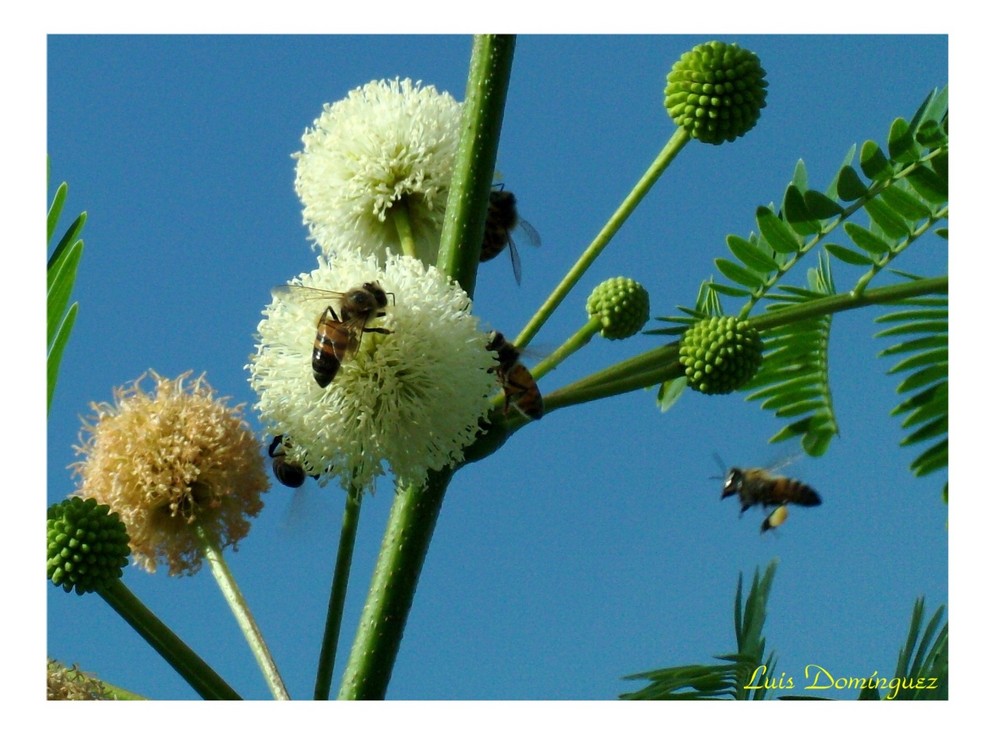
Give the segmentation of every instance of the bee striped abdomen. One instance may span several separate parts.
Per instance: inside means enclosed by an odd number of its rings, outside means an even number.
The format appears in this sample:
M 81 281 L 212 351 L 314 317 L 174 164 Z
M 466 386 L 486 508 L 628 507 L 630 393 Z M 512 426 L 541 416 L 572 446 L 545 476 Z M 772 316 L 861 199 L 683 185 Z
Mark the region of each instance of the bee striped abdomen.
M 353 332 L 338 318 L 332 307 L 327 307 L 318 323 L 312 358 L 312 368 L 314 378 L 319 386 L 324 388 L 332 382 L 336 375 L 344 358 L 352 349 L 355 340 Z

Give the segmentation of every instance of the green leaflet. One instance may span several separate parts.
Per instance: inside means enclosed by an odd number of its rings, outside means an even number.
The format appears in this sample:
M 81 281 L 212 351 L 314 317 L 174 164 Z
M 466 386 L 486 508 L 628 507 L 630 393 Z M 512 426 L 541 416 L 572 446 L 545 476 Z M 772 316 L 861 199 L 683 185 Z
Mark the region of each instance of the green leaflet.
M 78 312 L 78 304 L 68 305 L 83 250 L 83 241 L 78 238 L 86 221 L 85 211 L 75 219 L 50 254 L 47 270 L 47 409 L 51 405 L 61 360 Z M 47 215 L 47 241 L 51 242 L 68 193 L 67 183 L 62 183 L 57 189 Z
M 948 698 L 948 623 L 944 620 L 944 605 L 938 608 L 928 622 L 921 637 L 924 608 L 923 597 L 916 599 L 906 640 L 899 654 L 894 676 L 905 680 L 901 682 L 901 687 L 892 699 L 897 700 L 944 700 Z M 931 687 L 931 678 L 936 679 Z
M 83 240 L 78 240 L 69 249 L 64 251 L 56 262 L 49 270 L 49 284 L 47 296 L 47 345 L 51 347 L 57 327 L 62 324 L 69 301 L 83 249 Z
M 880 237 L 871 231 L 853 223 L 849 222 L 844 224 L 844 230 L 854 243 L 858 246 L 876 256 L 884 254 L 891 250 L 891 245 Z
M 833 243 L 825 245 L 826 250 L 834 257 L 848 264 L 863 266 L 869 266 L 873 264 L 872 258 L 866 255 Z
M 693 664 L 652 670 L 625 676 L 625 680 L 644 680 L 650 682 L 643 689 L 621 695 L 620 699 L 639 700 L 708 700 L 723 699 L 760 700 L 766 698 L 767 689 L 763 687 L 749 689 L 745 688 L 751 681 L 755 671 L 762 665 L 766 666 L 768 675 L 773 675 L 776 663 L 773 651 L 764 659 L 765 641 L 762 632 L 766 617 L 766 606 L 777 565 L 776 559 L 768 565 L 763 577 L 756 570 L 745 604 L 743 600 L 743 575 L 739 576 L 734 606 L 734 624 L 736 636 L 736 652 L 715 656 L 722 663 L 712 664 Z
M 887 236 L 894 240 L 898 240 L 910 235 L 911 230 L 907 222 L 882 199 L 884 192 L 878 197 L 865 203 L 864 208 L 875 225 Z
M 837 197 L 844 201 L 853 201 L 863 198 L 867 192 L 867 187 L 853 167 L 846 165 L 841 168 L 836 181 Z
M 868 140 L 863 143 L 860 155 L 860 163 L 862 170 L 867 177 L 874 181 L 885 180 L 891 177 L 893 173 L 891 165 L 879 146 L 875 142 Z
M 792 229 L 769 208 L 760 205 L 756 213 L 756 221 L 762 237 L 766 240 L 775 251 L 782 253 L 793 253 L 798 252 L 801 246 L 800 240 Z
M 732 234 L 727 236 L 727 245 L 733 255 L 752 270 L 765 274 L 775 271 L 780 267 L 770 252 L 763 249 L 758 244 Z
M 802 191 L 790 183 L 785 192 L 782 207 L 782 214 L 795 233 L 801 236 L 810 236 L 819 232 L 821 228 L 819 221 L 811 214 Z
M 903 429 L 913 430 L 900 441 L 901 446 L 932 444 L 915 457 L 910 466 L 915 475 L 922 476 L 947 467 L 948 409 L 948 395 L 947 298 L 928 297 L 908 300 L 896 309 L 876 318 L 876 323 L 889 325 L 875 334 L 877 338 L 905 336 L 905 341 L 895 343 L 879 352 L 879 356 L 892 356 L 896 361 L 888 373 L 904 375 L 896 390 L 903 399 L 892 411 L 892 415 L 905 415 L 901 425 Z
M 59 324 L 49 345 L 47 357 L 47 408 L 50 407 L 55 388 L 62 356 L 72 330 L 78 310 L 78 303 L 73 303 Z

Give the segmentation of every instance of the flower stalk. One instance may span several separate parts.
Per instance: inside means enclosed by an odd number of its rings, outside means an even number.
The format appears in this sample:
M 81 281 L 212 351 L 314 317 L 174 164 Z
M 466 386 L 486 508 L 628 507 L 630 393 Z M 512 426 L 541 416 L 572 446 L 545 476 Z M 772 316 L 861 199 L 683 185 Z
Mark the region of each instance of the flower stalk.
M 260 667 L 265 680 L 275 699 L 288 700 L 289 696 L 268 648 L 243 596 L 238 587 L 218 547 L 200 524 L 194 522 L 193 527 L 202 547 L 205 559 L 209 562 L 210 568 Z
M 337 648 L 342 621 L 346 593 L 360 516 L 361 492 L 356 490 L 347 493 L 339 544 L 336 558 L 326 621 L 321 647 L 314 694 L 314 699 L 319 700 L 329 699 Z
M 176 670 L 203 699 L 210 700 L 237 700 L 241 698 L 218 674 L 144 605 L 119 579 L 98 591 L 102 598 Z
M 553 370 L 563 361 L 580 349 L 588 344 L 595 334 L 601 330 L 602 324 L 600 316 L 593 316 L 581 328 L 570 337 L 557 349 L 531 369 L 531 374 L 536 381 Z
M 581 256 L 531 319 L 514 342 L 517 347 L 526 347 L 544 324 L 601 253 L 669 165 L 691 138 L 684 129 L 677 128 L 662 150 Z
M 409 211 L 405 197 L 392 208 L 389 212 L 398 234 L 402 251 L 403 254 L 414 258 L 419 258 L 417 252 L 410 220 Z

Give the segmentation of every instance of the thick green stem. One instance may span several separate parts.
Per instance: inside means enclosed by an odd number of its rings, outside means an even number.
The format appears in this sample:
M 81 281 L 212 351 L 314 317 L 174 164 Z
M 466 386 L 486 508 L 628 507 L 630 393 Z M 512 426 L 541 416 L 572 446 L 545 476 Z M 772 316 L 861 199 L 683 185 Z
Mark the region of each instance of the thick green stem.
M 682 376 L 684 371 L 679 361 L 679 342 L 674 342 L 628 359 L 584 378 L 545 396 L 544 401 L 547 414 L 557 409 L 649 387 Z M 852 292 L 817 299 L 749 318 L 749 322 L 758 332 L 801 321 L 876 304 L 890 303 L 927 294 L 948 293 L 948 277 L 944 276 L 909 281 L 856 294 Z M 511 432 L 518 428 L 512 425 Z
M 217 545 L 201 525 L 195 523 L 195 530 L 199 538 L 203 553 L 218 584 L 261 670 L 267 684 L 274 698 L 286 700 L 290 698 L 286 690 L 277 668 L 255 621 Z
M 518 347 L 526 347 L 551 315 L 596 259 L 690 138 L 683 129 L 678 128 L 657 157 L 598 234 L 545 302 L 531 319 L 514 342 Z
M 103 599 L 160 654 L 202 698 L 209 700 L 237 700 L 241 698 L 220 676 L 151 612 L 119 579 L 99 592 Z
M 494 178 L 496 158 L 515 44 L 515 36 L 481 35 L 474 38 L 462 118 L 462 135 L 457 153 L 454 174 L 451 182 L 437 265 L 460 284 L 471 297 L 474 293 L 477 272 L 484 233 L 487 205 Z
M 424 487 L 400 486 L 393 503 L 373 579 L 338 694 L 341 699 L 384 698 L 407 618 L 447 486 L 454 470 L 431 471 Z M 473 295 L 484 230 L 487 203 L 494 176 L 495 162 L 515 42 L 514 36 L 477 36 L 474 41 L 463 111 L 462 128 L 436 265 Z
M 447 487 L 453 473 L 451 469 L 441 471 L 430 471 L 426 486 L 401 486 L 396 492 L 368 595 L 345 671 L 339 694 L 339 699 L 384 699 L 421 571 Z
M 314 694 L 315 700 L 325 700 L 329 698 L 347 588 L 360 515 L 361 495 L 353 491 L 347 495 L 328 608 L 327 618 L 321 648 Z

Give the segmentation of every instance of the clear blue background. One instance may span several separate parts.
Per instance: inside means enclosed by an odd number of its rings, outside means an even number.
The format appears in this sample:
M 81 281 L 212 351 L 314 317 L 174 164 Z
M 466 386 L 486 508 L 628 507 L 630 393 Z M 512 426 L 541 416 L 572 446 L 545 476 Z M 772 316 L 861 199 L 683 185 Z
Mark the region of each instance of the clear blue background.
M 807 481 L 824 496 L 819 509 L 796 510 L 775 536 L 760 536 L 758 511 L 739 518 L 735 501 L 720 502 L 714 451 L 730 465 L 765 466 L 795 451 L 765 443 L 781 424 L 742 398 L 687 394 L 664 415 L 648 391 L 555 412 L 517 434 L 494 456 L 457 473 L 444 503 L 387 696 L 398 699 L 609 699 L 644 685 L 621 676 L 658 667 L 701 662 L 735 649 L 731 608 L 738 576 L 780 559 L 764 631 L 779 667 L 800 686 L 805 665 L 820 664 L 836 676 L 891 675 L 916 596 L 925 595 L 930 611 L 947 601 L 947 510 L 939 498 L 944 475 L 915 480 L 906 467 L 916 452 L 897 447 L 903 433 L 888 412 L 899 401 L 873 335 L 878 308 L 836 316 L 832 337 L 833 392 L 842 432 L 824 459 L 802 459 L 788 472 Z M 81 307 L 48 422 L 48 497 L 55 502 L 74 490 L 68 471 L 83 414 L 149 368 L 170 377 L 192 368 L 235 402 L 254 403 L 244 367 L 270 287 L 315 266 L 292 183 L 301 134 L 328 103 L 375 78 L 411 77 L 463 98 L 471 40 L 466 36 L 124 37 L 51 36 L 48 54 L 48 146 L 52 184 L 69 181 L 68 216 L 87 210 L 86 249 L 74 293 Z M 649 288 L 654 316 L 691 303 L 730 233 L 748 234 L 756 205 L 779 200 L 797 159 L 805 160 L 814 186 L 824 190 L 851 144 L 884 140 L 893 117 L 909 118 L 930 90 L 947 84 L 947 39 L 942 36 L 725 36 L 758 53 L 769 75 L 767 108 L 749 136 L 721 147 L 690 143 L 536 340 L 552 350 L 585 321 L 584 300 L 598 281 L 623 273 Z M 662 108 L 663 77 L 681 53 L 712 36 L 520 36 L 517 44 L 497 167 L 544 242 L 540 250 L 522 247 L 523 286 L 516 286 L 505 255 L 481 267 L 473 309 L 488 325 L 515 335 L 658 153 L 674 129 Z M 276 483 L 248 537 L 228 559 L 295 698 L 311 697 L 343 502 L 341 490 L 310 483 L 296 494 Z M 155 698 L 193 698 L 195 694 L 99 597 L 70 595 L 48 588 L 49 655 Z M 124 582 L 246 698 L 268 698 L 268 692 L 208 570 L 178 580 L 129 568 Z M 393 494 L 389 480 L 364 502 L 335 678 L 339 683 Z M 657 337 L 640 336 L 623 343 L 596 340 L 541 382 L 546 392 L 657 344 Z M 947 270 L 946 246 L 927 237 L 899 262 L 898 268 L 931 276 Z M 858 273 L 835 263 L 838 288 L 849 289 Z

